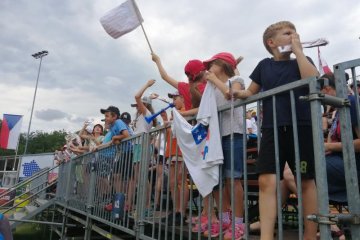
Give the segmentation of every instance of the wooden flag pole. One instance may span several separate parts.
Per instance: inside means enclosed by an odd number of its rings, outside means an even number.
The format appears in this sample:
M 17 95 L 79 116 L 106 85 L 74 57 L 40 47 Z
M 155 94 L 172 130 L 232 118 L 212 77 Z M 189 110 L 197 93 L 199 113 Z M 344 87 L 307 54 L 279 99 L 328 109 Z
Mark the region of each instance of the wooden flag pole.
M 141 22 L 141 27 L 147 42 L 150 49 L 151 53 L 153 53 L 153 50 L 151 46 L 148 38 L 144 28 Z
M 140 20 L 142 19 L 139 8 L 138 7 L 135 1 L 136 0 L 132 0 L 132 2 L 134 5 L 134 7 L 136 11 L 137 16 L 141 26 L 143 32 L 146 40 L 148 44 L 149 48 L 151 52 L 152 54 L 153 52 L 153 50 L 150 43 L 147 35 L 143 26 L 142 22 Z
M 17 168 L 16 171 L 17 171 L 16 174 L 16 178 L 15 183 L 18 183 L 19 179 L 21 164 L 20 156 L 18 154 L 18 149 L 20 144 L 21 134 L 19 136 L 17 145 L 15 154 L 15 158 L 14 162 L 13 169 L 14 170 L 16 162 L 16 158 L 18 158 Z

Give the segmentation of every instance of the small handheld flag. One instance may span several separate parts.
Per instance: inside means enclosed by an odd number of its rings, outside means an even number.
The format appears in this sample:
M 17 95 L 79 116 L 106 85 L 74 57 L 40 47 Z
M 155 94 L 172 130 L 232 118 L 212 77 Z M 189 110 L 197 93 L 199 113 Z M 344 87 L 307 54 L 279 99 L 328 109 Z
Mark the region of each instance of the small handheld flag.
M 191 131 L 193 137 L 196 144 L 197 145 L 199 145 L 202 141 L 206 139 L 208 132 L 208 126 L 203 125 L 203 124 L 200 123 L 194 127 Z
M 318 46 L 318 55 L 319 67 L 319 71 L 320 75 L 326 74 L 328 73 L 332 73 L 332 72 L 327 63 L 322 57 L 320 53 L 320 49 Z
M 329 42 L 327 39 L 323 38 L 321 38 L 314 40 L 310 41 L 306 41 L 301 43 L 304 49 L 305 48 L 310 48 L 322 46 L 325 46 L 330 43 Z

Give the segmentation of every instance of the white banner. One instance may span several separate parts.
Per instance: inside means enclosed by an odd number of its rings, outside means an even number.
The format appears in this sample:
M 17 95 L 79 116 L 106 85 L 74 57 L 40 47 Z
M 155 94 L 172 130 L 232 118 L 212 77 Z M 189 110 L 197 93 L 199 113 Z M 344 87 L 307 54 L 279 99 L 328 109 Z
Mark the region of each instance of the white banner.
M 54 158 L 54 154 L 52 153 L 48 153 L 50 154 L 29 155 L 23 156 L 21 158 L 21 162 L 19 175 L 19 179 L 21 180 L 23 179 L 31 176 L 38 171 L 47 167 L 51 168 L 55 166 Z M 58 172 L 56 167 L 49 175 L 49 181 L 56 177 L 57 177 Z

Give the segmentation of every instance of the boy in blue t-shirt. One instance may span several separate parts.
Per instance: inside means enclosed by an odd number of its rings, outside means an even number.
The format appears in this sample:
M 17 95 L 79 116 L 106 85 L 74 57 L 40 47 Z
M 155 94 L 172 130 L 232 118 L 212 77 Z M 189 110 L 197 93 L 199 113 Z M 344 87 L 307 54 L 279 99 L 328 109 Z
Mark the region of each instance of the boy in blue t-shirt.
M 120 118 L 120 112 L 118 108 L 113 106 L 110 106 L 106 109 L 101 109 L 100 111 L 105 117 L 105 123 L 110 127 L 109 130 L 112 134 L 112 143 L 114 144 L 118 144 L 124 139 L 132 135 L 132 131 Z
M 120 112 L 118 108 L 110 105 L 107 109 L 101 109 L 100 111 L 105 117 L 105 124 L 109 126 L 109 131 L 111 134 L 111 140 L 112 144 L 120 144 L 122 140 L 127 138 L 134 134 L 130 127 L 123 122 L 120 118 Z M 126 168 L 131 170 L 131 166 L 127 163 L 130 158 L 131 160 L 131 154 L 126 154 L 131 148 L 131 144 L 129 141 L 121 150 L 117 149 L 120 154 L 114 153 L 109 155 L 114 156 L 112 163 L 111 164 L 111 171 L 113 174 L 113 180 L 115 189 L 112 190 L 119 194 L 124 189 L 121 189 L 122 184 L 121 181 L 125 177 L 126 173 Z M 106 210 L 111 211 L 113 206 L 112 202 L 104 207 Z M 107 149 L 107 153 L 112 153 L 116 148 Z
M 276 95 L 276 110 L 272 106 L 272 98 L 263 99 L 263 116 L 262 135 L 257 170 L 259 174 L 259 199 L 261 234 L 261 240 L 273 239 L 274 229 L 276 218 L 277 201 L 276 196 L 276 172 L 275 155 L 274 128 L 278 129 L 280 169 L 281 178 L 286 161 L 295 173 L 295 158 L 291 111 L 290 98 L 289 92 Z M 317 70 L 310 58 L 305 56 L 302 50 L 300 39 L 295 27 L 291 22 L 283 21 L 270 25 L 263 34 L 263 42 L 267 50 L 274 57 L 262 59 L 249 77 L 253 80 L 247 90 L 234 91 L 233 95 L 237 98 L 246 98 L 259 92 L 271 89 L 302 79 L 319 75 Z M 311 123 L 310 104 L 307 102 L 299 102 L 299 96 L 308 94 L 308 88 L 301 88 L 294 90 L 297 121 L 299 137 L 300 163 L 301 168 L 304 216 L 317 212 L 317 195 L 314 177 L 314 159 Z M 316 239 L 317 224 L 305 219 L 304 224 L 304 239 Z M 291 52 L 280 52 L 279 48 L 287 45 L 291 45 Z M 273 123 L 273 114 L 275 111 L 277 118 L 277 127 Z M 290 58 L 291 53 L 295 55 L 295 59 Z

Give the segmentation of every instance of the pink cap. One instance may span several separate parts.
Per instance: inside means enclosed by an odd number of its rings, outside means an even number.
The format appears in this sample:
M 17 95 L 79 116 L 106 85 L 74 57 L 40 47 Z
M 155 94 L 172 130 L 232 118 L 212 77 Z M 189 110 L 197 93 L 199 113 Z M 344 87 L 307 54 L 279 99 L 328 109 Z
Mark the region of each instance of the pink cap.
M 213 61 L 219 59 L 220 59 L 228 63 L 229 64 L 235 69 L 237 64 L 235 59 L 233 55 L 230 53 L 226 52 L 222 52 L 215 55 L 210 59 L 203 62 L 203 63 L 207 69 L 209 68 L 209 64 Z

